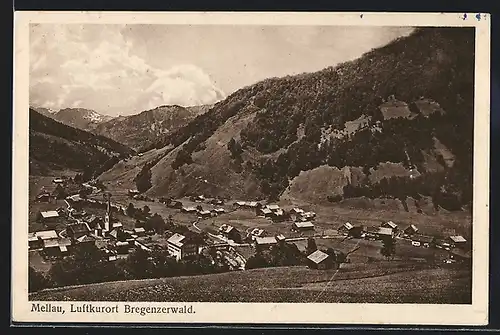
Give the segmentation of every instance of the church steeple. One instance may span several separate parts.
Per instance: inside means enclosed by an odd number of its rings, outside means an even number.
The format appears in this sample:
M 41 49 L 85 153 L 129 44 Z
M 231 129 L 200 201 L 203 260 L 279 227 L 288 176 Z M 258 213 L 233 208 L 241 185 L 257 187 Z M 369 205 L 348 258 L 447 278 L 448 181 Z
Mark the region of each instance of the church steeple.
M 111 223 L 111 206 L 110 201 L 111 195 L 110 193 L 106 193 L 103 195 L 106 200 L 107 200 L 107 207 L 104 220 L 104 231 L 108 232 L 110 231 Z

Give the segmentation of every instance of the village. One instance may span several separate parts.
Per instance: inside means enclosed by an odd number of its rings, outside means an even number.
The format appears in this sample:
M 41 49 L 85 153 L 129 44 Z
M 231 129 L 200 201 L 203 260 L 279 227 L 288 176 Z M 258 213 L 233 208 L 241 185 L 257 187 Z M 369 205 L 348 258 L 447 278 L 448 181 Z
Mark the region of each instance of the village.
M 30 255 L 30 267 L 47 268 L 54 261 L 70 255 L 76 250 L 92 245 L 101 250 L 109 262 L 126 258 L 136 249 L 147 251 L 157 248 L 165 250 L 177 261 L 191 258 L 201 254 L 222 258 L 229 264 L 229 270 L 245 270 L 246 261 L 257 252 L 285 244 L 295 244 L 306 253 L 307 266 L 316 269 L 327 269 L 341 266 L 340 262 L 364 261 L 373 257 L 355 259 L 356 249 L 343 251 L 351 256 L 341 261 L 326 251 L 326 247 L 341 249 L 356 240 L 357 249 L 364 248 L 375 254 L 387 244 L 396 244 L 398 249 L 381 256 L 388 258 L 402 256 L 406 259 L 418 259 L 421 255 L 437 257 L 442 264 L 471 262 L 471 249 L 469 241 L 460 235 L 436 236 L 423 232 L 414 224 L 402 226 L 388 220 L 376 226 L 365 226 L 348 222 L 331 222 L 327 230 L 324 223 L 318 224 L 318 213 L 298 207 L 282 206 L 264 201 L 232 201 L 200 195 L 179 199 L 162 198 L 156 199 L 147 198 L 135 190 L 128 190 L 129 205 L 113 203 L 113 193 L 105 191 L 98 181 L 81 182 L 65 177 L 52 178 L 52 186 L 42 188 L 33 200 L 34 208 L 43 203 L 30 225 L 28 244 Z M 320 246 L 314 250 L 303 250 L 312 238 Z M 133 206 L 145 203 L 143 208 Z

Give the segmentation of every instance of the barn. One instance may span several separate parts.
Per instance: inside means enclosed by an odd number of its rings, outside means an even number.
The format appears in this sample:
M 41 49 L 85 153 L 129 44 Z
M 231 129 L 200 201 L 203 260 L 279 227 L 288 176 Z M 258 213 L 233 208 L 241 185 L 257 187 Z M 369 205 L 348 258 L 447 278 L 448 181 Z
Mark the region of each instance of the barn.
M 311 254 L 307 257 L 307 263 L 309 268 L 314 269 L 322 270 L 329 269 L 336 267 L 335 261 L 333 260 L 331 256 L 324 252 L 320 250 L 316 250 Z

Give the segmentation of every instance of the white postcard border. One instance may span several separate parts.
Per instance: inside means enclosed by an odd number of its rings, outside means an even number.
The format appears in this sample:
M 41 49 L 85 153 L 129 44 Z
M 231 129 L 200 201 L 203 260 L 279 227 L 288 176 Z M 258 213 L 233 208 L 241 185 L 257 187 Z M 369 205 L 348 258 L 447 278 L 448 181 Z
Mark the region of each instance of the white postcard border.
M 490 69 L 490 15 L 481 13 L 287 13 L 214 12 L 208 13 L 192 12 L 16 12 L 14 30 L 14 80 L 12 206 L 12 322 L 64 322 L 175 323 L 256 323 L 343 324 L 486 325 L 488 320 L 489 208 L 489 177 Z M 160 303 L 164 306 L 177 306 L 192 305 L 196 314 L 150 314 L 143 316 L 120 313 L 114 314 L 32 313 L 27 291 L 28 261 L 27 241 L 28 225 L 28 180 L 29 40 L 29 23 L 183 24 L 252 25 L 341 25 L 376 26 L 468 26 L 476 29 L 474 167 L 473 246 L 473 297 L 471 305 L 411 304 L 317 304 L 233 303 Z M 122 311 L 125 304 L 137 306 L 151 306 L 159 303 L 92 302 L 96 306 L 120 306 Z M 69 309 L 71 302 L 51 302 Z

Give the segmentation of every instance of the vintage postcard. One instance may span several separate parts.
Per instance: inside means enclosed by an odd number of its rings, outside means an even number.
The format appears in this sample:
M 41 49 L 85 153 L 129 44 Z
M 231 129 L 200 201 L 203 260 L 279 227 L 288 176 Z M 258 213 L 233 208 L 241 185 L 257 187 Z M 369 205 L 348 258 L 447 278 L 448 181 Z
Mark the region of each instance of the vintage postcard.
M 488 323 L 490 15 L 481 13 L 411 13 L 63 12 L 17 12 L 15 16 L 13 142 L 12 322 L 82 323 L 208 323 L 444 325 L 484 325 Z

